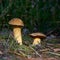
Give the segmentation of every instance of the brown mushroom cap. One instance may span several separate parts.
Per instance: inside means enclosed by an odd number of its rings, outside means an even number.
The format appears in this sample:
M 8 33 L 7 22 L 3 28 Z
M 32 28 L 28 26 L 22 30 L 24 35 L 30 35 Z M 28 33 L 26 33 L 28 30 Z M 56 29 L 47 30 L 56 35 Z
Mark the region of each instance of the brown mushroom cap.
M 33 33 L 29 35 L 32 37 L 44 38 L 47 36 L 42 33 L 36 32 L 38 33 Z
M 22 20 L 18 18 L 14 18 L 10 20 L 9 23 L 11 25 L 22 26 L 24 26 L 24 24 Z

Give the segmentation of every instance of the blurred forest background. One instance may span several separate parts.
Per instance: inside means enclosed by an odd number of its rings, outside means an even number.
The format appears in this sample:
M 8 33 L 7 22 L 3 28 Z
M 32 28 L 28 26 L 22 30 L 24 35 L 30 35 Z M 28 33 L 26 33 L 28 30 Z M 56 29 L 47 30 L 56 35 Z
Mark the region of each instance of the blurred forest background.
M 37 31 L 43 32 L 47 32 L 54 29 L 58 27 L 60 27 L 60 19 L 59 21 L 60 17 L 60 4 L 59 0 L 0 0 L 0 30 L 4 27 L 10 28 L 9 27 L 8 21 L 13 18 L 17 18 L 15 17 L 22 19 L 26 27 L 27 27 L 31 32 L 34 27 L 35 27 L 39 30 Z

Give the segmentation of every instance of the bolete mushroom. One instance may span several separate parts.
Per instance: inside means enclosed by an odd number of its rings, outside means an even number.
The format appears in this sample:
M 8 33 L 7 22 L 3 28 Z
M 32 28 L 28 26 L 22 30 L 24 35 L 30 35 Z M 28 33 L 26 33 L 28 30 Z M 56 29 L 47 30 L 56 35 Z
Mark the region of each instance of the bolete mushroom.
M 34 38 L 33 45 L 38 45 L 40 43 L 41 45 L 41 38 L 45 38 L 47 36 L 41 33 L 37 32 L 38 33 L 33 33 L 29 35 L 33 38 Z
M 24 24 L 22 20 L 18 18 L 14 18 L 10 20 L 9 23 L 9 24 L 13 26 L 13 34 L 16 41 L 17 39 L 17 41 L 21 46 L 22 44 L 22 38 L 21 31 L 21 27 L 25 25 Z

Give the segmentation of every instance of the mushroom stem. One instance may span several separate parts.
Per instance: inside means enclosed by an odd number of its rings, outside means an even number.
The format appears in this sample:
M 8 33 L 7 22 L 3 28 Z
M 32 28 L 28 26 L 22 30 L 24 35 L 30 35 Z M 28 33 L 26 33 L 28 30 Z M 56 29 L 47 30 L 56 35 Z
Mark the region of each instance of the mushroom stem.
M 33 44 L 33 45 L 37 45 L 37 44 L 41 43 L 41 39 L 39 38 L 35 38 Z
M 22 44 L 22 40 L 21 29 L 20 27 L 14 27 L 13 30 L 14 37 L 21 46 Z

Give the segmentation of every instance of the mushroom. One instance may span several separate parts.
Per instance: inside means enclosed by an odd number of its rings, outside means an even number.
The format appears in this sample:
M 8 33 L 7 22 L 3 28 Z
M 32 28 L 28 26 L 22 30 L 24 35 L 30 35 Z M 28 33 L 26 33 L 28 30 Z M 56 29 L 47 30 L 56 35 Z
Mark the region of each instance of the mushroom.
M 9 23 L 9 24 L 13 26 L 13 34 L 16 41 L 17 39 L 17 41 L 21 46 L 22 44 L 22 38 L 21 31 L 21 27 L 25 25 L 24 24 L 22 20 L 18 18 L 14 18 L 10 20 Z
M 29 35 L 33 38 L 34 38 L 33 45 L 38 45 L 40 43 L 41 45 L 41 38 L 45 38 L 47 36 L 41 33 L 37 32 L 38 33 L 33 33 Z

